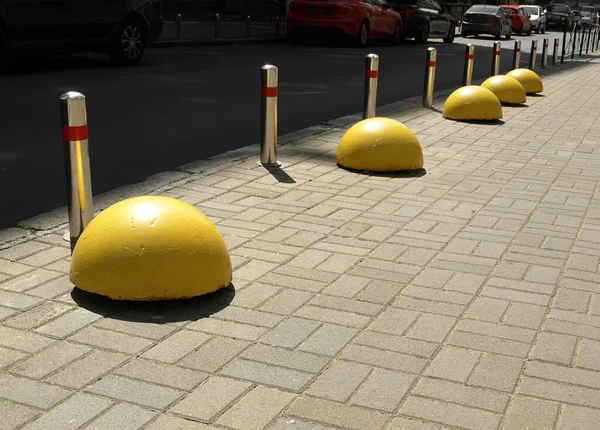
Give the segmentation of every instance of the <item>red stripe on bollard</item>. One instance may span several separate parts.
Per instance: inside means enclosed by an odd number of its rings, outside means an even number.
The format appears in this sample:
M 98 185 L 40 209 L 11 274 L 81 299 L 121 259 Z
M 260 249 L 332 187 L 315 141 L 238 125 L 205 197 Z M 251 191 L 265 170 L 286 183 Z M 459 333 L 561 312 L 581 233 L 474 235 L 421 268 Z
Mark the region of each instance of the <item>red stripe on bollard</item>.
M 520 53 L 519 52 L 521 51 L 520 48 L 515 48 L 514 52 Z
M 493 51 L 493 55 L 495 56 L 499 56 L 500 55 L 500 51 Z
M 84 140 L 88 139 L 88 125 L 83 125 L 81 126 L 62 126 L 62 132 L 63 140 L 72 142 Z
M 465 54 L 465 59 L 470 60 L 474 59 L 474 55 L 472 53 L 471 55 L 467 54 L 466 56 Z
M 370 78 L 378 78 L 378 70 L 366 70 L 365 73 L 365 77 Z
M 261 87 L 261 97 L 277 97 L 278 93 L 278 87 Z
M 426 61 L 426 67 L 434 67 L 436 66 L 436 62 L 434 61 Z

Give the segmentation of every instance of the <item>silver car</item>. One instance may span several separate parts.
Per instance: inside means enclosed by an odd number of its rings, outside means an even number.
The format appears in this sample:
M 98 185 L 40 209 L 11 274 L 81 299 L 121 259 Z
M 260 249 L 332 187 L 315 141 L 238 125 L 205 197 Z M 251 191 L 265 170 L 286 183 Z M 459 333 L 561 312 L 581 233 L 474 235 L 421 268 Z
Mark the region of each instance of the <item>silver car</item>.
M 537 34 L 541 33 L 545 33 L 546 29 L 546 17 L 542 8 L 543 7 L 532 5 L 528 5 L 524 6 L 520 6 L 524 9 L 530 14 L 530 18 L 532 25 L 532 29 L 534 29 Z

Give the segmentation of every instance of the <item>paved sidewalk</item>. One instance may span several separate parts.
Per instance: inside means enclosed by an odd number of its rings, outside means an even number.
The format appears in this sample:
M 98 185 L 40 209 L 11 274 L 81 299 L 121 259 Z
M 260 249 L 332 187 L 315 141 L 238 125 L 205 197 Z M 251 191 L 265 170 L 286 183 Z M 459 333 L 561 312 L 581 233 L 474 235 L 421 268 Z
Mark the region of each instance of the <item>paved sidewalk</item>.
M 186 166 L 176 182 L 158 184 L 155 193 L 178 198 L 198 207 L 212 219 L 226 238 L 235 270 L 233 287 L 183 303 L 114 304 L 74 291 L 68 280 L 69 250 L 62 238 L 64 227 L 29 234 L 0 250 L 0 400 L 0 429 L 40 429 L 219 429 L 324 430 L 334 428 L 378 430 L 461 428 L 476 429 L 597 429 L 600 421 L 600 205 L 597 194 L 600 177 L 600 59 L 566 63 L 544 78 L 544 97 L 529 97 L 527 108 L 505 107 L 503 124 L 470 124 L 443 120 L 438 112 L 423 109 L 409 101 L 397 105 L 405 108 L 392 115 L 416 132 L 424 148 L 426 176 L 356 174 L 335 167 L 335 148 L 343 129 L 330 130 L 279 149 L 285 173 L 273 175 L 258 165 L 256 147 Z

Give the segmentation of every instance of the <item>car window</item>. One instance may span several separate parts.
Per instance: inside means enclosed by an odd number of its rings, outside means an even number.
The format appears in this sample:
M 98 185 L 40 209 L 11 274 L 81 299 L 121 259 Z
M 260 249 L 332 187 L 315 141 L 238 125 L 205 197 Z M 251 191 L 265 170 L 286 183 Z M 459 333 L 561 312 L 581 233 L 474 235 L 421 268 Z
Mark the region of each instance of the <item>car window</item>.
M 510 15 L 514 14 L 518 14 L 518 11 L 516 9 L 508 8 L 502 8 L 505 14 Z
M 431 5 L 432 9 L 434 9 L 438 11 L 442 11 L 443 9 L 441 5 L 436 1 L 435 0 L 431 0 Z
M 524 9 L 531 15 L 539 15 L 539 11 L 538 7 L 534 6 L 524 6 L 523 9 Z
M 567 13 L 567 14 L 571 12 L 569 7 L 565 5 L 548 5 L 546 10 L 549 12 L 562 13 Z
M 526 9 L 522 8 L 520 8 L 520 12 L 526 17 L 529 18 L 529 14 Z
M 494 14 L 497 12 L 498 8 L 497 6 L 485 5 L 475 5 L 470 8 L 467 12 L 470 13 L 481 13 Z

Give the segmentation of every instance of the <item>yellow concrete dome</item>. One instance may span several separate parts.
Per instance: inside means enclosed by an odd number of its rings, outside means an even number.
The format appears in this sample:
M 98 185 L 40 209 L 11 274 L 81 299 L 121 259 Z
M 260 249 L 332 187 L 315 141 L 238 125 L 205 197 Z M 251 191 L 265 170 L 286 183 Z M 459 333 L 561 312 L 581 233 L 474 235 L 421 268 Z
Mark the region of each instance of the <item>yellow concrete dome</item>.
M 115 299 L 144 301 L 153 300 L 187 298 L 209 293 L 230 284 L 232 277 L 230 257 L 225 242 L 214 224 L 201 212 L 190 205 L 172 198 L 152 196 L 144 196 L 125 200 L 108 207 L 87 225 L 76 245 L 72 257 L 70 279 L 80 289 Z
M 403 124 L 395 120 L 377 117 L 363 120 L 357 123 L 347 130 L 339 142 L 336 153 L 337 164 L 346 168 L 369 171 L 391 171 L 414 170 L 423 168 L 423 158 L 421 146 L 415 134 Z
M 512 77 L 520 82 L 524 88 L 527 94 L 543 92 L 543 84 L 539 76 L 534 72 L 528 69 L 520 68 L 511 71 L 506 75 Z
M 485 80 L 481 85 L 483 87 L 493 92 L 501 103 L 521 104 L 526 102 L 526 94 L 525 90 L 519 81 L 512 77 L 503 75 L 496 75 Z
M 502 118 L 502 108 L 500 102 L 494 93 L 487 89 L 480 86 L 471 85 L 462 87 L 454 91 L 447 99 L 444 105 L 442 113 L 442 117 L 447 119 L 462 120 L 497 120 Z

